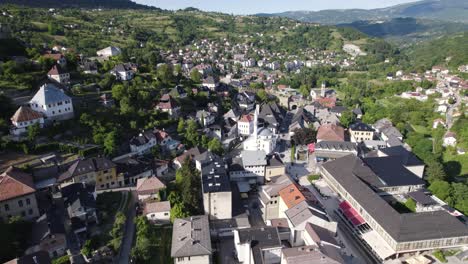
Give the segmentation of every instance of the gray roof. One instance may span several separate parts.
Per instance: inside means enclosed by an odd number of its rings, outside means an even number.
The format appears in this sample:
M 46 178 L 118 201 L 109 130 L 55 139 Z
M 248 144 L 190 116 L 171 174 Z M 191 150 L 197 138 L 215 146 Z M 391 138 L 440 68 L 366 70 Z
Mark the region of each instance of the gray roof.
M 246 228 L 237 230 L 239 235 L 239 239 L 241 244 L 249 243 L 251 247 L 254 260 L 254 263 L 264 263 L 264 257 L 263 259 L 262 249 L 265 248 L 281 247 L 282 246 L 277 227 L 257 227 L 253 228 Z
M 277 177 L 273 177 L 270 182 L 266 183 L 266 185 L 261 186 L 262 190 L 263 190 L 270 196 L 275 196 L 279 194 L 279 191 L 283 189 L 294 182 L 286 175 L 282 175 Z
M 423 205 L 430 205 L 437 204 L 437 202 L 428 195 L 426 194 L 422 191 L 414 191 L 416 192 L 412 192 L 408 193 L 408 196 L 413 199 L 416 203 Z
M 391 137 L 402 138 L 403 136 L 400 132 L 399 130 L 392 126 L 388 127 L 386 127 L 382 129 L 381 128 L 381 133 L 388 137 L 389 138 Z
M 315 243 L 320 245 L 323 241 L 324 242 L 334 245 L 338 245 L 338 243 L 334 237 L 334 234 L 330 231 L 326 229 L 311 223 L 307 223 L 305 227 L 306 232 L 310 235 L 312 239 Z
M 321 251 L 319 247 L 314 245 L 312 246 L 304 246 L 289 248 L 283 248 L 282 253 L 284 258 L 288 264 L 309 264 L 313 263 L 328 264 L 334 264 L 345 263 L 343 262 L 339 262 L 329 257 Z
M 357 144 L 352 142 L 331 141 L 330 141 L 322 141 L 315 144 L 315 149 L 320 149 L 334 151 L 357 151 Z
M 411 152 L 406 149 L 402 146 L 396 146 L 392 147 L 380 149 L 378 150 L 388 156 L 397 156 L 401 158 L 403 164 L 407 166 L 417 166 L 424 165 L 424 163 L 420 160 Z
M 202 166 L 202 187 L 203 193 L 227 192 L 231 192 L 231 187 L 229 179 L 226 168 L 226 164 L 221 158 L 212 162 Z
M 371 217 L 395 240 L 399 242 L 404 242 L 465 236 L 468 236 L 468 228 L 455 217 L 450 215 L 445 211 L 436 211 L 420 213 L 414 213 L 400 214 L 394 209 L 365 183 L 359 179 L 355 173 L 356 167 L 362 166 L 361 160 L 353 155 L 349 155 L 336 160 L 324 163 L 322 168 L 330 174 L 354 199 L 360 206 L 364 208 Z
M 79 159 L 71 163 L 70 167 L 63 173 L 59 177 L 57 181 L 62 182 L 76 176 L 82 175 L 94 171 L 100 171 L 110 169 L 116 167 L 115 163 L 106 158 L 100 157 L 95 158 Z
M 71 102 L 71 98 L 53 84 L 51 83 L 47 83 L 43 85 L 42 85 L 38 91 L 31 100 L 30 103 L 36 103 L 42 105 L 44 105 L 51 104 L 68 100 Z
M 350 129 L 354 131 L 374 131 L 374 129 L 370 126 L 364 123 L 358 122 L 350 125 L 349 128 Z
M 378 157 L 364 158 L 363 160 L 380 179 L 385 186 L 398 186 L 419 185 L 423 185 L 426 183 L 424 181 L 412 172 L 405 168 L 402 163 L 400 157 L 396 156 L 390 156 L 386 157 Z
M 286 215 L 293 225 L 293 226 L 297 226 L 307 221 L 312 217 L 317 217 L 323 219 L 321 220 L 330 221 L 327 217 L 325 212 L 321 209 L 315 206 L 313 206 L 306 201 L 303 201 L 298 204 L 285 211 Z
M 253 151 L 249 151 L 245 150 L 241 152 L 242 162 L 243 166 L 265 166 L 267 165 L 266 152 L 262 150 Z
M 193 216 L 181 219 L 179 218 L 175 219 L 173 226 L 171 257 L 183 257 L 196 256 L 211 255 L 212 253 L 209 222 L 207 215 L 202 215 L 200 216 Z

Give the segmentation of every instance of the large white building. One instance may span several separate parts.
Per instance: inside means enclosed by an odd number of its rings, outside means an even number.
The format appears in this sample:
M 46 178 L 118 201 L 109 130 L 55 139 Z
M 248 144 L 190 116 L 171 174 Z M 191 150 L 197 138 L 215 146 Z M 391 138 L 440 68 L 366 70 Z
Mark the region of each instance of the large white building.
M 72 101 L 72 99 L 68 96 L 61 90 L 51 83 L 47 83 L 40 87 L 39 91 L 36 93 L 29 103 L 32 110 L 42 113 L 45 117 L 45 121 L 64 120 L 70 119 L 74 117 L 74 111 Z
M 121 49 L 117 47 L 111 46 L 108 47 L 101 50 L 97 51 L 97 55 L 102 57 L 106 57 L 117 56 L 121 54 Z
M 18 136 L 27 132 L 28 127 L 37 124 L 42 128 L 44 123 L 44 119 L 43 114 L 33 110 L 27 106 L 21 106 L 15 113 L 11 118 L 12 126 L 10 129 L 10 133 L 15 136 Z
M 274 133 L 270 128 L 266 128 L 264 127 L 259 130 L 258 127 L 258 121 L 259 111 L 260 107 L 257 105 L 254 116 L 253 129 L 254 130 L 252 135 L 244 141 L 243 146 L 244 150 L 250 151 L 254 151 L 263 150 L 267 154 L 272 153 L 276 147 L 276 144 L 278 139 L 278 135 Z
M 232 195 L 230 182 L 227 173 L 227 168 L 222 159 L 218 158 L 206 164 L 202 165 L 202 180 L 203 202 L 205 214 L 209 216 L 210 219 L 232 219 Z

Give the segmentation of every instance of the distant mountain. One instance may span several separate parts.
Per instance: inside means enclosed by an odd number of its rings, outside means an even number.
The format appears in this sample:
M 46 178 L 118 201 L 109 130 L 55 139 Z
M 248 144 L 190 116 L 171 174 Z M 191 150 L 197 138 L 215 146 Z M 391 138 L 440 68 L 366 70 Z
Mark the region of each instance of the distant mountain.
M 130 9 L 156 9 L 145 5 L 138 4 L 130 0 L 0 0 L 0 4 L 13 4 L 17 5 L 34 7 L 53 8 L 67 8 L 71 7 L 82 8 L 101 8 Z
M 336 24 L 351 23 L 356 21 L 371 20 L 387 20 L 400 17 L 408 17 L 430 19 L 454 22 L 459 22 L 468 23 L 468 0 L 424 0 L 421 1 L 393 6 L 391 7 L 367 10 L 361 9 L 330 10 L 316 11 L 294 11 L 272 14 L 257 14 L 260 16 L 279 16 L 291 18 L 306 22 L 313 22 L 325 24 Z
M 391 39 L 397 39 L 400 41 L 415 41 L 435 38 L 443 35 L 457 33 L 457 32 L 468 31 L 468 23 L 463 23 L 447 22 L 436 20 L 409 18 L 393 18 L 395 19 L 372 21 L 357 21 L 346 24 L 340 24 L 337 26 L 351 27 L 360 31 L 370 36 Z

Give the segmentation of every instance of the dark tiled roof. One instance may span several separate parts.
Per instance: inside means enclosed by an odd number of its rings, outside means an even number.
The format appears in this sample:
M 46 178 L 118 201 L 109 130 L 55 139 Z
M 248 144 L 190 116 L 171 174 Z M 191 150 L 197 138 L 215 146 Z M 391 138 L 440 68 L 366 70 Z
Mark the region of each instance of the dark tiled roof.
M 255 228 L 247 228 L 238 230 L 239 238 L 241 244 L 249 243 L 251 247 L 254 259 L 254 263 L 264 263 L 264 257 L 263 259 L 262 249 L 265 248 L 281 247 L 281 243 L 277 227 L 257 227 Z
M 388 156 L 396 156 L 400 157 L 403 164 L 407 166 L 415 166 L 424 165 L 424 163 L 420 160 L 411 152 L 406 149 L 402 146 L 396 146 L 392 147 L 380 149 L 378 150 Z
M 422 179 L 404 167 L 401 161 L 400 157 L 394 156 L 385 157 L 365 158 L 363 159 L 367 166 L 369 166 L 374 173 L 383 181 L 386 186 L 397 186 L 420 185 L 424 185 L 425 183 Z
M 354 131 L 374 131 L 374 129 L 370 126 L 364 123 L 358 122 L 350 125 L 349 128 Z
M 231 192 L 231 187 L 224 161 L 222 159 L 218 159 L 213 161 L 202 166 L 202 189 L 204 193 L 227 192 Z
M 203 215 L 201 216 L 193 216 L 182 219 L 175 219 L 173 227 L 171 257 L 183 257 L 196 256 L 211 255 L 212 251 L 211 245 L 210 230 L 208 216 Z

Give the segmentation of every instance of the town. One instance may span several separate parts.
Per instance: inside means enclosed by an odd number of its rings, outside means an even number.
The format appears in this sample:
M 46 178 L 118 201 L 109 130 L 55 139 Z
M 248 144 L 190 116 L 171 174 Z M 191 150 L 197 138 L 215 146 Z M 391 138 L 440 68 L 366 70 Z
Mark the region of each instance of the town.
M 433 65 L 415 66 L 382 40 L 371 39 L 357 31 L 282 18 L 225 15 L 194 10 L 166 11 L 141 11 L 139 24 L 152 20 L 166 27 L 170 16 L 175 26 L 156 37 L 127 21 L 140 12 L 106 9 L 31 8 L 0 4 L 0 94 L 0 147 L 0 220 L 1 239 L 0 260 L 5 263 L 217 263 L 236 264 L 367 263 L 462 263 L 468 259 L 468 187 L 466 179 L 468 175 L 468 60 L 459 65 L 456 58 L 445 58 Z M 201 19 L 213 34 L 203 34 L 191 24 Z M 92 43 L 87 35 L 90 31 L 104 39 Z M 217 27 L 225 27 L 228 34 L 218 34 Z M 171 40 L 170 30 L 176 31 L 176 41 Z

